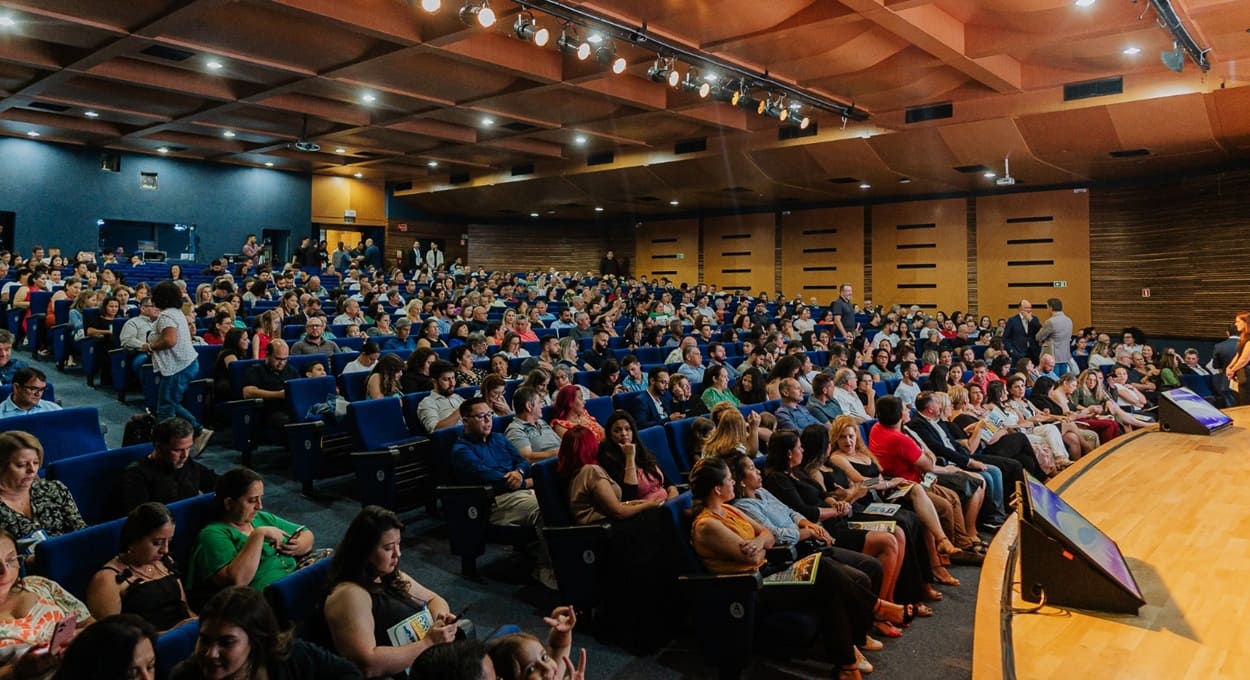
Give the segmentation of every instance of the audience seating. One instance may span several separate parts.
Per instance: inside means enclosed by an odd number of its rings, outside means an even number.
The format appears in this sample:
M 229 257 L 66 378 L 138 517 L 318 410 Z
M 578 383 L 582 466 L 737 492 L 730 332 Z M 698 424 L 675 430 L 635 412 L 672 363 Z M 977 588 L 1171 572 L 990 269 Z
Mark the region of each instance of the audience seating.
M 623 587 L 624 584 L 603 584 L 603 569 L 613 528 L 609 522 L 593 525 L 577 525 L 570 514 L 567 493 L 567 484 L 556 472 L 558 461 L 554 458 L 541 461 L 531 466 L 534 489 L 543 517 L 543 533 L 556 575 L 562 602 L 572 605 L 579 611 L 592 611 L 601 600 L 601 588 Z
M 49 463 L 45 466 L 46 478 L 63 482 L 69 490 L 85 522 L 90 526 L 111 518 L 114 509 L 111 504 L 116 483 L 127 466 L 151 453 L 153 449 L 151 442 L 122 448 L 75 456 Z
M 38 438 L 44 449 L 44 465 L 60 460 L 107 449 L 102 428 L 102 423 L 97 407 L 86 406 L 0 419 L 0 431 L 23 430 Z
M 288 381 L 285 386 L 287 403 L 292 413 L 293 421 L 285 426 L 292 457 L 294 478 L 300 482 L 304 494 L 313 495 L 313 484 L 316 479 L 343 474 L 349 470 L 350 437 L 344 424 L 337 421 L 332 413 L 328 415 L 310 415 L 312 407 L 338 395 L 335 378 L 328 376 L 312 378 L 301 378 Z
M 351 457 L 358 485 L 358 496 L 362 505 L 376 504 L 397 512 L 403 512 L 424 505 L 433 511 L 435 477 L 434 444 L 428 438 L 412 434 L 405 424 L 402 400 L 391 398 L 351 402 L 348 407 L 348 428 L 355 445 Z
M 199 627 L 199 618 L 183 623 L 172 629 L 161 634 L 157 639 L 155 651 L 156 655 L 156 680 L 168 680 L 173 669 L 178 663 L 192 655 L 198 637 Z
M 33 572 L 58 583 L 74 596 L 85 601 L 88 584 L 93 576 L 103 564 L 117 554 L 120 549 L 119 543 L 124 519 L 117 519 L 76 531 L 48 538 L 36 545 Z
M 265 588 L 263 595 L 273 610 L 280 626 L 294 626 L 297 635 L 302 635 L 309 617 L 315 610 L 325 594 L 331 558 L 325 558 L 284 577 L 274 582 Z
M 691 424 L 694 418 L 687 418 L 668 422 L 663 426 L 668 436 L 670 448 L 675 463 L 682 473 L 688 473 L 693 465 L 692 455 L 689 450 L 688 441 L 689 443 Z

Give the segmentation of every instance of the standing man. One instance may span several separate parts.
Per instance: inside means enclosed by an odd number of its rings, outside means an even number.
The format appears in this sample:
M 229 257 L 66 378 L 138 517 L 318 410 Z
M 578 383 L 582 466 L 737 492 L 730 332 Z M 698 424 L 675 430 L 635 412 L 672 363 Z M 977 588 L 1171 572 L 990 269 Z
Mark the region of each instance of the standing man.
M 1041 329 L 1041 323 L 1033 316 L 1031 302 L 1023 298 L 1018 305 L 1018 313 L 1007 320 L 1003 336 L 1004 347 L 1008 352 L 1013 362 L 1025 357 L 1031 358 L 1036 362 L 1039 354 L 1037 337 Z M 1071 329 L 1069 321 L 1068 335 L 1070 339 Z
M 444 254 L 439 248 L 437 242 L 431 241 L 429 250 L 425 256 L 425 261 L 431 271 L 436 271 L 442 268 L 445 261 Z
M 366 267 L 371 267 L 375 270 L 381 270 L 383 266 L 382 255 L 379 247 L 374 242 L 372 238 L 365 239 L 365 246 L 363 256 Z
M 1073 322 L 1063 311 L 1063 302 L 1057 298 L 1051 298 L 1047 302 L 1051 315 L 1036 334 L 1036 340 L 1040 345 L 1040 353 L 1053 355 L 1056 364 L 1068 365 L 1067 371 L 1078 370 L 1071 356 L 1071 344 L 1073 329 Z
M 601 277 L 610 275 L 618 277 L 621 275 L 620 264 L 615 258 L 614 251 L 608 250 L 605 255 L 601 260 L 599 269 Z
M 412 247 L 405 255 L 404 270 L 408 272 L 410 276 L 415 276 L 417 270 L 425 260 L 424 254 L 421 251 L 419 240 L 414 240 Z
M 834 324 L 838 334 L 842 338 L 849 339 L 856 334 L 857 328 L 854 305 L 852 301 L 853 287 L 851 283 L 843 283 L 840 288 L 840 297 L 830 306 L 834 319 Z
M 159 283 L 152 290 L 152 301 L 160 311 L 153 325 L 153 332 L 148 344 L 155 371 L 159 377 L 158 383 L 156 416 L 158 421 L 177 416 L 192 424 L 195 434 L 192 455 L 197 455 L 205 448 L 214 431 L 202 426 L 195 417 L 181 403 L 190 382 L 198 376 L 198 355 L 191 340 L 191 335 L 187 320 L 182 310 L 182 289 L 168 279 Z

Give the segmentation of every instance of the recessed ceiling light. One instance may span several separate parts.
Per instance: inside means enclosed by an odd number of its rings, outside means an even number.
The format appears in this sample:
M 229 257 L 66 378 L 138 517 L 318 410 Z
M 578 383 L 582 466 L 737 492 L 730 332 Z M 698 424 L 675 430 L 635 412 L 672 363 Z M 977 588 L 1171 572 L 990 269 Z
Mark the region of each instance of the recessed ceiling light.
M 338 154 L 345 154 L 346 152 L 345 148 L 341 147 L 336 147 L 335 149 L 335 153 Z
M 913 181 L 909 178 L 905 177 L 898 179 L 898 183 L 901 184 L 908 184 L 912 182 Z
M 267 167 L 274 167 L 274 162 L 270 161 L 268 161 L 263 164 Z
M 353 176 L 356 178 L 361 178 L 363 177 L 363 173 L 359 172 L 355 172 Z
M 92 118 L 97 118 L 101 115 L 98 112 L 91 110 L 83 112 L 85 117 Z
M 677 200 L 671 200 L 670 203 L 671 206 L 677 206 L 681 203 Z
M 1133 56 L 1142 52 L 1141 48 L 1135 46 L 1131 46 L 1126 48 L 1121 52 L 1125 55 Z
M 481 120 L 481 125 L 485 127 L 489 127 L 494 125 L 495 121 L 492 117 L 483 117 Z
M 211 70 L 221 70 L 224 66 L 221 62 L 214 60 L 206 63 L 206 67 Z
M 166 147 L 162 146 L 157 149 L 158 153 L 165 154 L 169 153 L 169 149 Z
M 12 17 L 4 16 L 0 18 L 0 27 L 11 27 L 15 25 L 15 21 Z
M 604 210 L 604 208 L 602 207 L 598 207 L 598 206 L 594 208 L 595 213 L 596 212 L 603 212 Z
M 27 136 L 34 137 L 39 137 L 40 133 L 32 130 L 27 132 Z
M 537 218 L 540 216 L 538 212 L 531 212 L 530 215 L 531 218 Z
M 982 175 L 987 179 L 992 179 L 996 177 L 997 176 L 995 172 L 991 171 L 987 171 Z
M 235 131 L 227 130 L 223 132 L 223 136 L 227 138 L 232 138 L 236 136 L 236 135 Z
M 1075 0 L 1075 6 L 1080 7 L 1088 7 L 1093 5 L 1096 0 Z
M 363 102 L 368 103 L 372 103 L 376 101 L 376 96 L 369 93 L 364 93 L 361 98 Z
M 436 161 L 431 160 L 427 162 L 427 166 L 431 168 L 435 168 L 440 164 Z
M 868 183 L 861 183 L 859 186 L 860 189 L 866 190 L 871 188 L 871 185 Z
M 438 11 L 441 7 L 441 0 L 421 0 L 421 8 L 428 13 L 433 13 Z
M 584 135 L 578 135 L 574 138 L 574 142 L 579 145 L 587 143 L 587 137 Z

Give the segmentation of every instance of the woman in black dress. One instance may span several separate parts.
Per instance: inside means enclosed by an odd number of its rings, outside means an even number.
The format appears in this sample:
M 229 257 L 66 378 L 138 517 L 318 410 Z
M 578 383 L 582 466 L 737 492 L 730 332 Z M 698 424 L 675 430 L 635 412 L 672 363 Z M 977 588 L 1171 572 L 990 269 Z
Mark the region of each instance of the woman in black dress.
M 88 586 L 86 603 L 94 618 L 98 620 L 114 614 L 123 613 L 138 615 L 160 631 L 165 631 L 194 616 L 188 606 L 178 571 L 168 550 L 175 530 L 173 517 L 167 508 L 160 503 L 150 502 L 139 505 L 128 514 L 121 530 L 119 553 L 99 569 Z

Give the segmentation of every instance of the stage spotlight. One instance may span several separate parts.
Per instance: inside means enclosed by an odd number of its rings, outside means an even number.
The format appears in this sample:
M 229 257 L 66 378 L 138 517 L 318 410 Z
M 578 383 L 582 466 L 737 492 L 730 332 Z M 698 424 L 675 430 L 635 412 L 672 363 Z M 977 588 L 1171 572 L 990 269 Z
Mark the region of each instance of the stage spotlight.
M 707 98 L 711 92 L 711 85 L 708 81 L 701 77 L 697 69 L 692 66 L 687 72 L 684 80 L 682 83 L 682 88 L 688 91 L 696 91 L 701 98 Z
M 1182 72 L 1185 60 L 1185 52 L 1178 44 L 1174 42 L 1174 50 L 1162 51 L 1161 56 L 1162 62 L 1168 69 L 1178 73 Z
M 549 42 L 550 32 L 547 28 L 539 26 L 536 20 L 532 14 L 528 12 L 522 12 L 517 17 L 514 27 L 514 31 L 518 38 L 528 42 L 532 41 L 536 45 L 540 47 L 544 46 Z
M 680 81 L 680 75 L 676 69 L 675 60 L 657 57 L 653 65 L 648 71 L 648 77 L 655 82 L 665 82 L 671 87 L 676 87 Z
M 494 25 L 496 19 L 496 15 L 489 5 L 489 0 L 468 0 L 459 13 L 460 18 L 463 23 L 471 26 L 475 24 L 479 25 L 484 28 L 488 28 Z
M 558 42 L 558 47 L 563 51 L 567 53 L 573 54 L 580 60 L 586 60 L 591 55 L 591 47 L 588 41 L 584 40 L 579 34 L 574 26 L 570 24 L 565 24 L 560 38 Z
M 784 122 L 789 118 L 789 109 L 785 104 L 782 97 L 762 99 L 757 107 L 757 113 L 761 115 L 772 117 Z
M 616 55 L 616 47 L 614 41 L 608 40 L 602 42 L 595 50 L 596 58 L 600 65 L 609 67 L 614 74 L 620 74 L 624 72 L 627 67 L 627 63 L 625 59 Z
M 441 7 L 441 0 L 421 0 L 420 5 L 423 10 L 428 13 L 436 13 Z

